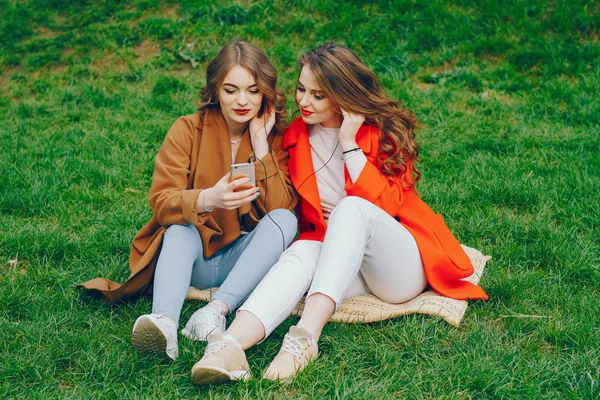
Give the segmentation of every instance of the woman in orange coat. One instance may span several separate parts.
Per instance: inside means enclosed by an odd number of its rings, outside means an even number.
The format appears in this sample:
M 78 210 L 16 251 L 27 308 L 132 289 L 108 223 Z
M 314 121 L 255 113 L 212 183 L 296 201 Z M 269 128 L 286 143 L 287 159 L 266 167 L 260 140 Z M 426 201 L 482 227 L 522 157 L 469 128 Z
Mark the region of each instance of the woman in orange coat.
M 481 287 L 461 280 L 474 272 L 468 257 L 439 214 L 435 214 L 417 195 L 414 186 L 420 175 L 414 166 L 418 156 L 418 146 L 414 139 L 415 115 L 384 95 L 379 80 L 349 49 L 329 43 L 304 54 L 300 61 L 301 71 L 297 85 L 296 98 L 302 117 L 296 119 L 285 134 L 283 146 L 289 151 L 288 171 L 300 198 L 296 209 L 299 220 L 300 237 L 281 257 L 238 312 L 236 318 L 225 334 L 211 335 L 205 355 L 192 369 L 192 380 L 198 384 L 246 378 L 249 374 L 244 350 L 264 339 L 287 317 L 307 290 L 307 299 L 301 319 L 286 335 L 281 350 L 264 374 L 267 379 L 289 380 L 319 354 L 317 343 L 324 326 L 344 298 L 370 293 L 389 303 L 402 303 L 416 297 L 429 285 L 442 295 L 458 299 L 488 299 Z

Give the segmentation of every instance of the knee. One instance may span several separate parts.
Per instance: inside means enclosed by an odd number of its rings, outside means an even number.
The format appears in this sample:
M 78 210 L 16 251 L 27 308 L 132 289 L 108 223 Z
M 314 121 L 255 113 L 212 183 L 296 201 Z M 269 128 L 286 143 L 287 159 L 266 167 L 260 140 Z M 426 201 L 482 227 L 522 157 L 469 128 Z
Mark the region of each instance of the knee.
M 167 229 L 164 235 L 164 241 L 167 242 L 185 243 L 189 245 L 196 243 L 202 244 L 198 232 L 194 225 L 170 225 Z
M 315 273 L 319 254 L 315 255 L 315 247 L 313 243 L 309 241 L 299 240 L 294 243 L 284 252 L 280 258 L 280 262 L 284 268 L 288 268 L 292 269 L 294 273 L 300 274 L 303 278 L 310 281 Z
M 332 212 L 330 219 L 340 214 L 344 215 L 360 213 L 365 208 L 372 205 L 372 203 L 362 198 L 355 196 L 349 196 L 344 198 L 340 201 L 338 203 Z
M 285 237 L 291 241 L 295 234 L 297 229 L 297 219 L 295 215 L 290 211 L 286 209 L 275 209 L 277 210 L 270 211 L 266 217 L 267 220 L 272 219 L 275 224 L 280 227 L 283 232 Z
M 367 206 L 372 204 L 371 202 L 363 198 L 356 196 L 348 196 L 339 201 L 335 209 L 356 208 L 363 208 Z

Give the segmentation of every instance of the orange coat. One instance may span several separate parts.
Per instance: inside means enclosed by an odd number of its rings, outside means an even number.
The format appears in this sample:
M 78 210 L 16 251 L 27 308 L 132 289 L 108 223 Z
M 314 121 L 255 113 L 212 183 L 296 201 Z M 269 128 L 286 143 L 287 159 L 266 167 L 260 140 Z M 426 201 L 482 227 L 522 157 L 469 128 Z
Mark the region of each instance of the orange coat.
M 362 149 L 368 160 L 357 181 L 353 184 L 345 168 L 345 189 L 348 196 L 357 196 L 370 201 L 398 220 L 413 236 L 418 246 L 429 285 L 440 294 L 454 299 L 488 299 L 487 294 L 479 287 L 462 279 L 472 274 L 474 270 L 470 260 L 439 214 L 435 214 L 432 209 L 423 202 L 414 190 L 405 188 L 401 183 L 399 175 L 394 181 L 390 181 L 376 166 L 376 158 L 379 147 L 379 136 L 377 128 L 365 123 L 359 130 L 356 137 L 357 144 Z M 291 124 L 284 137 L 283 146 L 289 153 L 288 166 L 291 180 L 299 195 L 299 200 L 296 211 L 299 221 L 300 239 L 323 241 L 327 226 L 323 214 L 312 159 L 307 127 L 300 117 Z
M 255 163 L 256 182 L 262 194 L 256 200 L 235 210 L 216 209 L 210 213 L 198 212 L 195 207 L 199 193 L 205 188 L 211 187 L 231 169 L 231 148 L 228 130 L 221 112 L 206 112 L 203 120 L 196 114 L 179 118 L 169 130 L 155 159 L 155 166 L 149 198 L 153 216 L 134 238 L 131 248 L 129 264 L 130 276 L 122 285 L 103 278 L 96 278 L 80 285 L 85 288 L 101 295 L 111 303 L 135 295 L 144 294 L 150 288 L 164 233 L 169 226 L 174 224 L 195 225 L 201 237 L 205 257 L 209 257 L 225 246 L 238 238 L 241 230 L 251 231 L 267 212 L 266 203 L 269 211 L 279 208 L 291 209 L 295 204 L 295 196 L 287 171 L 287 152 L 282 149 L 283 135 L 269 135 L 268 142 L 272 150 L 259 162 Z M 245 134 L 238 150 L 235 163 L 245 163 L 253 153 L 249 135 Z

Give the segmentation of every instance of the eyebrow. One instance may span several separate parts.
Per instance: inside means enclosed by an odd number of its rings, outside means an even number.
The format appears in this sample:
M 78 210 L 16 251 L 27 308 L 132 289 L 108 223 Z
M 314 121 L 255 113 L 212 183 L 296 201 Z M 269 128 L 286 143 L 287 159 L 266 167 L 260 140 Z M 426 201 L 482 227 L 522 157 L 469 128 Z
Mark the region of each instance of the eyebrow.
M 234 88 L 238 89 L 238 86 L 235 85 L 230 83 L 223 83 L 223 86 L 230 86 Z M 254 84 L 248 87 L 249 88 L 256 88 L 257 86 L 257 84 Z

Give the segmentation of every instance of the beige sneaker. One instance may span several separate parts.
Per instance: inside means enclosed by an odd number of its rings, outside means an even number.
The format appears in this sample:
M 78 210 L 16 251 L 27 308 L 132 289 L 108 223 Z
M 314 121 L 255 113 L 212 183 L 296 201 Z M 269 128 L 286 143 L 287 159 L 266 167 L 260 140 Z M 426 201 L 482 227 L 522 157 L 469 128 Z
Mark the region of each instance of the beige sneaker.
M 203 385 L 223 383 L 239 380 L 248 380 L 250 377 L 250 372 L 245 353 L 239 344 L 229 340 L 224 339 L 224 335 L 220 333 L 216 333 L 208 336 L 208 345 L 201 360 L 196 363 L 192 369 L 192 382 L 197 385 Z
M 311 334 L 304 329 L 296 326 L 292 326 L 287 334 L 285 335 L 281 350 L 271 363 L 263 375 L 265 379 L 288 382 L 292 380 L 298 372 L 302 371 L 310 362 L 318 357 L 318 345 Z

